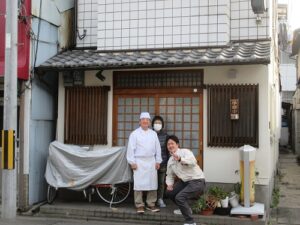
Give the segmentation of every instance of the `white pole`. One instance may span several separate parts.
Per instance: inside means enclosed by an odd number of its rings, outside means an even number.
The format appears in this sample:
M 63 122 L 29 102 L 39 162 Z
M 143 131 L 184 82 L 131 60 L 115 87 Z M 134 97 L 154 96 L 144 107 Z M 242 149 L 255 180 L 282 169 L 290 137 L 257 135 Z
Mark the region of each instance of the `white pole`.
M 5 52 L 5 66 L 4 89 L 4 99 L 3 122 L 3 129 L 6 130 L 13 129 L 17 134 L 17 57 L 18 23 L 18 0 L 6 0 L 6 21 Z M 16 216 L 16 207 L 17 209 L 16 201 L 17 197 L 16 190 L 16 165 L 15 168 L 10 170 L 4 168 L 2 171 L 2 218 L 10 219 L 14 219 Z

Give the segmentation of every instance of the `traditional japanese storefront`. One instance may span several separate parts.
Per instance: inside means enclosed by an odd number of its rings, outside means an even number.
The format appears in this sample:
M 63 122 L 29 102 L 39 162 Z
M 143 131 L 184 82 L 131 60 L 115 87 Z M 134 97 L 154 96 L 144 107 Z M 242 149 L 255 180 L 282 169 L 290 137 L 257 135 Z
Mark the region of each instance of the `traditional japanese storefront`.
M 268 82 L 272 82 L 272 68 L 268 65 L 270 61 L 270 41 L 234 43 L 226 47 L 190 49 L 107 52 L 74 50 L 62 53 L 47 61 L 37 68 L 41 74 L 50 70 L 60 72 L 57 129 L 57 140 L 66 143 L 88 145 L 125 146 L 131 131 L 138 127 L 139 114 L 143 111 L 149 111 L 151 116 L 160 115 L 165 119 L 167 133 L 178 135 L 182 147 L 191 149 L 196 156 L 199 164 L 204 170 L 208 182 L 232 185 L 240 179 L 234 172 L 239 168 L 239 156 L 237 148 L 245 144 L 249 144 L 258 148 L 257 169 L 260 174 L 257 194 L 262 202 L 268 202 L 272 187 L 271 170 L 272 159 L 267 164 L 263 159 L 277 157 L 271 152 L 272 146 L 277 143 L 270 141 L 270 127 L 274 131 L 276 124 L 273 120 L 276 107 L 269 111 L 269 98 L 263 97 L 269 95 Z M 235 109 L 231 103 L 235 102 Z

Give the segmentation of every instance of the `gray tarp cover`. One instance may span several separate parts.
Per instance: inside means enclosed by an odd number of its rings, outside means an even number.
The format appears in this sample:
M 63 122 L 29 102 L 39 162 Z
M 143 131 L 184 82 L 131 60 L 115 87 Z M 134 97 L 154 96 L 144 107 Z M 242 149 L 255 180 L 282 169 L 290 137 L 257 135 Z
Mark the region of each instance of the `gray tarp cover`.
M 57 141 L 53 141 L 49 147 L 49 155 L 46 168 L 45 177 L 47 181 L 51 186 L 59 188 L 67 188 L 73 190 L 82 190 L 92 184 L 114 184 L 132 181 L 132 173 L 129 165 L 126 159 L 126 147 L 93 147 L 93 150 L 88 151 L 76 145 L 69 145 L 63 144 Z

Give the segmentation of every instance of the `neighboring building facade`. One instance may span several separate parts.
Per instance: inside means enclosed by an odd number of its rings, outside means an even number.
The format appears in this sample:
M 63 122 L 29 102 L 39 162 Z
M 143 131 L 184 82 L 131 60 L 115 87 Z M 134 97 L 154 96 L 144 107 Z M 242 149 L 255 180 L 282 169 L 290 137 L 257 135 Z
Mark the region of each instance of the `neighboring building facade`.
M 293 146 L 293 135 L 292 128 L 293 124 L 292 117 L 292 112 L 293 108 L 292 106 L 293 96 L 296 89 L 296 71 L 295 60 L 290 57 L 292 49 L 291 46 L 291 38 L 292 34 L 289 28 L 288 13 L 288 4 L 278 4 L 278 26 L 279 56 L 281 85 L 282 103 L 282 123 L 280 141 L 280 146 Z
M 180 139 L 182 147 L 189 148 L 194 152 L 199 164 L 204 170 L 208 182 L 225 184 L 230 190 L 240 177 L 234 172 L 239 169 L 239 152 L 238 147 L 247 144 L 257 147 L 256 168 L 259 173 L 256 183 L 257 201 L 269 205 L 271 197 L 278 155 L 278 143 L 280 132 L 280 107 L 277 37 L 277 25 L 275 0 L 266 1 L 268 10 L 256 8 L 253 0 L 253 7 L 259 16 L 253 12 L 251 1 L 239 0 L 191 0 L 187 1 L 175 0 L 129 0 L 93 1 L 76 0 L 77 21 L 76 49 L 63 52 L 48 60 L 37 67 L 37 71 L 44 76 L 51 72 L 60 72 L 58 88 L 58 112 L 56 132 L 57 140 L 66 143 L 82 145 L 100 144 L 109 146 L 126 145 L 130 132 L 138 126 L 139 115 L 141 111 L 149 111 L 152 116 L 160 115 L 164 118 L 168 133 L 177 135 Z
M 297 88 L 293 98 L 294 127 L 293 131 L 294 133 L 294 148 L 296 153 L 300 156 L 300 91 L 299 87 L 300 81 L 300 69 L 299 71 L 300 63 L 300 29 L 296 29 L 293 36 L 292 55 L 296 58 L 297 78 Z
M 18 169 L 18 203 L 17 207 L 22 210 L 26 210 L 30 206 L 38 202 L 44 201 L 46 197 L 47 189 L 44 176 L 48 151 L 49 143 L 55 139 L 58 77 L 56 73 L 49 73 L 43 77 L 39 77 L 34 72 L 34 67 L 38 66 L 43 62 L 56 54 L 60 50 L 67 48 L 72 45 L 73 29 L 72 25 L 74 16 L 74 0 L 60 0 L 56 1 L 46 0 L 25 0 L 20 2 L 19 7 L 19 39 L 20 44 L 18 52 L 18 81 L 19 129 L 19 142 L 17 151 Z M 2 34 L 0 39 L 4 46 L 4 29 L 5 1 L 1 1 L 1 28 Z M 4 66 L 4 55 L 0 54 L 0 76 Z

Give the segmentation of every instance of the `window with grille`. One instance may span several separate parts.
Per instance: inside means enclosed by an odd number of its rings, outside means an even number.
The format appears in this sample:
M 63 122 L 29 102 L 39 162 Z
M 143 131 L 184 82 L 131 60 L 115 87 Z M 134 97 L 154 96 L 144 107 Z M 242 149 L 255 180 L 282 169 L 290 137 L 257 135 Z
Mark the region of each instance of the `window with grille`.
M 189 87 L 203 87 L 203 70 L 186 70 L 182 71 L 178 70 L 174 71 L 175 70 L 167 70 L 163 71 L 138 71 L 114 72 L 114 89 L 135 88 L 174 88 L 178 87 L 182 88 Z
M 103 144 L 107 144 L 107 118 L 108 100 L 108 96 L 109 86 L 104 86 L 102 87 L 66 87 L 65 90 L 65 143 L 71 144 L 86 145 Z
M 227 147 L 239 147 L 245 144 L 247 144 L 258 147 L 258 85 L 212 85 L 207 87 L 208 99 L 208 146 Z M 232 119 L 231 116 L 231 100 L 237 100 L 239 105 L 238 118 Z

